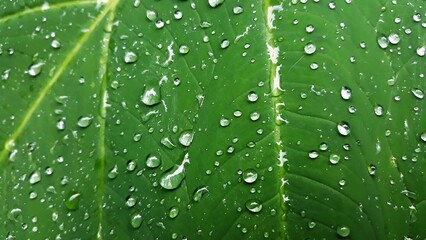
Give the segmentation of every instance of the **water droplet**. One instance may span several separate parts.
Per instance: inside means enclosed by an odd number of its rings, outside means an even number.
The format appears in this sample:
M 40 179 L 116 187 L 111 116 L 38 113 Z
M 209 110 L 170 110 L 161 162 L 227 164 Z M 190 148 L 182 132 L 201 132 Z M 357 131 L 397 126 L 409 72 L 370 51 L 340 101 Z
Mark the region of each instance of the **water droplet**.
M 179 137 L 179 140 L 180 144 L 186 147 L 190 146 L 190 144 L 191 144 L 193 140 L 194 132 L 191 130 L 185 130 L 187 131 L 183 131 Z
M 416 51 L 417 55 L 421 57 L 425 56 L 426 52 L 426 46 L 423 46 L 416 49 Z
M 141 102 L 148 106 L 152 106 L 157 104 L 160 103 L 161 99 L 161 97 L 159 89 L 156 87 L 146 87 L 141 97 Z
M 146 166 L 150 168 L 156 168 L 160 166 L 161 162 L 161 158 L 159 154 L 155 153 L 152 153 L 148 155 L 146 159 Z
M 132 215 L 131 220 L 131 226 L 136 229 L 140 227 L 143 221 L 142 215 L 140 213 L 136 213 Z
M 342 188 L 346 183 L 347 182 L 343 179 L 340 179 L 342 180 L 339 180 L 339 184 Z
M 420 135 L 420 139 L 424 142 L 426 142 L 426 132 L 425 132 Z
M 314 44 L 310 43 L 306 45 L 305 44 L 304 50 L 306 54 L 311 55 L 314 53 L 315 53 L 316 49 L 316 46 Z
M 195 202 L 199 202 L 204 195 L 208 192 L 208 190 L 207 186 L 200 186 L 202 187 L 198 187 L 194 192 L 193 199 Z
M 341 94 L 342 99 L 347 100 L 349 100 L 351 97 L 352 93 L 350 88 L 346 87 L 342 87 L 341 90 L 340 94 Z
M 44 64 L 43 62 L 38 62 L 40 63 L 36 63 L 30 66 L 29 70 L 28 68 L 28 73 L 29 75 L 34 77 L 39 75 L 41 73 L 42 69 L 42 68 Z
M 136 53 L 132 52 L 125 52 L 124 58 L 124 62 L 127 63 L 135 63 L 138 59 L 138 55 Z
M 254 112 L 250 114 L 250 118 L 252 121 L 256 121 L 260 118 L 260 114 L 258 112 Z
M 255 199 L 252 199 L 248 200 L 245 204 L 246 208 L 251 212 L 253 213 L 257 213 L 261 211 L 262 209 L 262 204 L 260 200 Z
M 375 175 L 377 170 L 375 165 L 371 164 L 368 166 L 368 171 L 371 176 L 374 176 Z
M 84 117 L 80 117 L 77 123 L 78 126 L 82 128 L 86 128 L 90 126 L 93 120 L 93 117 L 91 116 L 82 116 Z
M 258 176 L 258 173 L 253 169 L 248 169 L 243 172 L 243 176 L 244 182 L 249 183 L 249 184 L 253 183 L 257 180 Z
M 236 117 L 241 117 L 242 116 L 242 112 L 239 110 L 235 110 L 237 111 L 234 111 L 233 115 Z
M 64 120 L 59 120 L 56 125 L 56 126 L 58 130 L 63 131 L 65 128 L 65 124 Z
M 243 8 L 240 6 L 235 6 L 233 9 L 233 13 L 236 15 L 243 13 Z
M 415 97 L 419 99 L 423 99 L 424 98 L 424 94 L 423 90 L 416 88 L 415 88 L 411 90 L 412 93 Z
M 162 29 L 163 28 L 165 24 L 163 20 L 159 19 L 156 21 L 155 20 L 155 25 L 157 29 Z
M 109 179 L 115 179 L 118 175 L 118 167 L 116 164 L 108 173 L 108 175 L 107 175 Z
M 342 237 L 348 237 L 350 234 L 350 228 L 344 225 L 341 225 L 337 226 L 337 231 L 336 231 L 339 236 Z
M 15 208 L 8 212 L 8 216 L 7 214 L 9 220 L 16 221 L 17 221 L 19 216 L 22 212 L 23 211 L 19 208 Z
M 131 172 L 135 170 L 137 166 L 135 162 L 131 160 L 129 160 L 127 164 L 127 169 L 130 173 Z
M 348 123 L 346 122 L 342 122 L 337 125 L 337 129 L 340 135 L 345 136 L 349 135 L 350 131 L 350 128 Z
M 55 49 L 59 49 L 61 46 L 60 42 L 57 40 L 53 40 L 51 43 L 51 47 Z
M 314 151 L 310 151 L 308 154 L 309 158 L 314 159 L 315 159 L 319 156 L 318 152 Z
M 223 49 L 227 48 L 230 44 L 230 41 L 226 39 L 225 39 L 223 40 L 222 40 L 220 45 L 222 49 Z
M 319 149 L 322 151 L 326 151 L 328 148 L 328 144 L 324 142 L 322 142 L 321 144 L 320 142 Z
M 29 179 L 29 183 L 31 184 L 35 184 L 41 181 L 41 176 L 40 171 L 34 171 L 31 175 Z
M 421 14 L 420 13 L 417 13 L 413 14 L 412 18 L 414 22 L 420 22 L 421 20 Z
M 230 120 L 228 118 L 222 117 L 219 122 L 220 126 L 225 127 L 229 126 L 230 124 Z
M 258 95 L 254 92 L 250 92 L 248 95 L 248 101 L 251 102 L 256 102 L 258 99 Z
M 329 160 L 331 164 L 336 165 L 340 160 L 340 156 L 336 154 L 331 154 Z
M 152 10 L 147 10 L 146 12 L 146 16 L 148 20 L 153 21 L 157 19 L 157 15 L 156 11 Z
M 388 38 L 384 37 L 386 36 L 381 36 L 383 37 L 380 37 L 377 41 L 379 45 L 382 49 L 386 49 L 388 47 L 389 43 Z
M 399 35 L 395 33 L 391 33 L 388 38 L 388 39 L 391 44 L 395 44 L 394 45 L 399 43 L 400 39 Z
M 179 48 L 179 53 L 183 55 L 186 55 L 189 51 L 190 50 L 188 46 L 186 45 L 181 45 Z
M 185 177 L 185 169 L 184 167 L 185 163 L 189 163 L 189 155 L 190 154 L 186 153 L 183 160 L 181 164 L 177 166 L 176 165 L 164 173 L 163 174 L 160 181 L 160 185 L 165 189 L 172 190 L 178 188 Z
M 174 149 L 176 146 L 169 137 L 163 137 L 161 140 L 161 144 L 168 148 L 169 149 Z
M 179 208 L 177 207 L 171 207 L 169 211 L 169 217 L 172 219 L 176 218 L 178 216 L 179 212 Z
M 133 137 L 133 141 L 135 142 L 139 142 L 141 140 L 142 134 L 140 133 L 136 133 Z
M 383 107 L 381 105 L 377 104 L 376 104 L 374 108 L 375 115 L 378 116 L 382 116 L 383 114 Z
M 316 223 L 312 221 L 308 223 L 308 228 L 313 229 L 316 225 Z
M 66 198 L 65 205 L 67 209 L 72 210 L 77 210 L 79 206 L 79 203 L 81 194 L 75 191 L 71 191 L 67 196 Z
M 306 32 L 308 33 L 312 33 L 315 29 L 313 25 L 307 25 L 306 28 Z
M 178 10 L 177 9 L 174 13 L 174 17 L 177 21 L 178 20 L 182 19 L 183 15 L 182 11 Z
M 310 66 L 311 69 L 314 70 L 318 69 L 319 65 L 318 64 L 314 62 L 315 63 L 311 63 Z
M 225 1 L 223 0 L 208 0 L 209 5 L 214 8 L 219 6 Z
M 133 196 L 129 196 L 126 201 L 125 205 L 130 208 L 136 205 L 137 201 L 138 200 L 134 197 Z

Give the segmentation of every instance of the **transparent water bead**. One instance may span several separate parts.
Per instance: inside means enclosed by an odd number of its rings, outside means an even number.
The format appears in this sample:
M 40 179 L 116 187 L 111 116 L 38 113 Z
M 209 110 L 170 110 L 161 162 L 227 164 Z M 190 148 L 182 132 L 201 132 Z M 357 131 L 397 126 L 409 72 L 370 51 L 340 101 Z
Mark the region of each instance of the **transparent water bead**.
M 189 165 L 189 155 L 190 154 L 186 153 L 183 160 L 181 164 L 177 166 L 176 165 L 162 175 L 160 182 L 160 184 L 164 189 L 171 190 L 178 188 L 185 177 L 185 170 L 184 166 L 187 162 Z
M 350 228 L 347 226 L 343 225 L 339 225 L 338 227 L 337 225 L 336 233 L 341 237 L 348 237 L 350 234 Z
M 157 15 L 156 11 L 152 10 L 147 10 L 146 12 L 146 16 L 148 20 L 153 21 L 157 19 Z
M 312 33 L 315 29 L 313 25 L 307 25 L 305 29 L 307 33 Z
M 220 126 L 225 127 L 229 126 L 230 124 L 230 120 L 228 118 L 222 117 L 219 122 Z
M 79 192 L 73 191 L 67 195 L 65 203 L 66 208 L 68 208 L 70 210 L 77 210 L 79 207 L 79 203 L 81 194 Z
M 53 40 L 51 43 L 51 47 L 55 49 L 59 49 L 61 47 L 61 43 L 57 40 Z
M 160 103 L 161 99 L 161 97 L 159 89 L 156 87 L 147 87 L 142 94 L 141 98 L 141 102 L 146 105 L 148 106 L 152 106 L 157 104 Z
M 93 117 L 91 116 L 82 116 L 84 117 L 80 117 L 77 123 L 78 126 L 82 128 L 86 128 L 90 126 L 93 120 Z
M 177 207 L 171 207 L 169 211 L 169 217 L 172 219 L 176 218 L 178 216 L 179 212 L 179 208 Z
M 223 0 L 208 0 L 209 5 L 214 8 L 215 8 L 219 6 L 225 1 Z
M 258 99 L 258 95 L 254 92 L 250 92 L 248 95 L 248 101 L 251 102 L 256 102 Z
M 241 6 L 237 6 L 233 8 L 233 13 L 236 15 L 243 13 L 243 8 Z
M 385 49 L 388 47 L 389 43 L 388 37 L 387 39 L 385 36 L 381 36 L 383 37 L 378 38 L 377 43 L 378 41 L 378 46 L 379 44 L 380 48 Z
M 159 154 L 156 153 L 152 153 L 148 155 L 145 162 L 147 167 L 152 168 L 156 168 L 160 166 L 161 162 L 161 158 Z
M 181 45 L 179 48 L 179 53 L 183 55 L 186 55 L 189 51 L 190 50 L 188 46 L 186 45 Z
M 262 202 L 260 200 L 256 199 L 251 199 L 247 201 L 245 205 L 248 210 L 253 213 L 257 213 L 261 211 L 263 206 L 262 207 Z
M 349 100 L 351 98 L 352 94 L 352 92 L 350 88 L 346 87 L 342 87 L 340 92 L 342 99 L 347 100 Z
M 390 43 L 395 45 L 399 43 L 400 41 L 400 37 L 399 35 L 395 33 L 391 33 L 388 37 L 388 39 Z
M 426 52 L 426 46 L 423 46 L 416 49 L 416 54 L 421 57 L 425 56 Z
M 318 152 L 314 151 L 310 151 L 308 154 L 308 155 L 310 159 L 314 159 L 318 158 L 319 155 Z
M 223 49 L 227 48 L 228 46 L 229 48 L 230 42 L 230 41 L 226 39 L 225 39 L 221 41 L 220 47 Z
M 32 185 L 37 183 L 41 181 L 41 176 L 40 171 L 34 171 L 30 176 L 29 181 L 30 185 L 31 183 Z
M 202 187 L 198 187 L 194 192 L 193 199 L 195 202 L 199 202 L 204 195 L 208 192 L 208 190 L 207 186 L 200 186 Z
M 182 11 L 178 10 L 177 9 L 174 13 L 174 17 L 177 21 L 178 20 L 182 19 L 183 15 Z
M 124 58 L 124 62 L 127 63 L 135 63 L 138 59 L 138 55 L 136 53 L 129 51 L 131 52 L 125 52 Z
M 424 142 L 426 142 L 426 132 L 425 132 L 420 135 L 420 139 Z
M 329 160 L 331 164 L 336 165 L 338 162 L 339 164 L 340 158 L 340 156 L 336 154 L 331 154 Z
M 304 50 L 305 53 L 309 55 L 313 55 L 311 54 L 315 53 L 316 49 L 316 46 L 312 43 L 308 43 L 310 44 L 305 45 Z
M 131 219 L 130 223 L 131 221 L 131 226 L 136 229 L 140 227 L 143 221 L 142 215 L 140 213 L 136 213 L 132 215 Z
M 411 91 L 414 96 L 419 99 L 423 99 L 424 98 L 424 94 L 423 90 L 417 88 L 413 88 Z
M 193 140 L 194 132 L 191 130 L 188 130 L 184 131 L 180 134 L 179 139 L 180 144 L 186 147 L 190 146 Z
M 350 131 L 350 128 L 348 123 L 346 122 L 342 122 L 337 125 L 337 129 L 340 135 L 345 136 L 349 135 Z
M 248 169 L 243 172 L 243 176 L 244 182 L 249 183 L 249 184 L 253 183 L 257 180 L 258 176 L 258 173 L 253 169 Z
M 28 74 L 33 77 L 35 77 L 39 75 L 41 73 L 42 69 L 42 68 L 44 64 L 43 62 L 38 62 L 40 63 L 36 63 L 30 66 L 28 70 Z
M 383 115 L 383 111 L 384 111 L 382 106 L 378 104 L 376 106 L 375 104 L 374 111 L 376 116 L 381 116 Z

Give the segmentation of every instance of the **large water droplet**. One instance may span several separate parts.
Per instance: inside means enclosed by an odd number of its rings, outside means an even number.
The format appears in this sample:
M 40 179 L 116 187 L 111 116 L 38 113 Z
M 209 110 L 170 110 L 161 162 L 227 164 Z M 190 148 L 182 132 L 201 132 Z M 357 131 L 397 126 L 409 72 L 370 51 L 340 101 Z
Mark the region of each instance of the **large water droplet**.
M 225 127 L 229 126 L 230 124 L 230 120 L 228 118 L 222 117 L 219 122 L 220 126 Z
M 141 102 L 148 106 L 152 106 L 157 104 L 160 103 L 161 99 L 160 92 L 158 88 L 156 87 L 146 87 L 141 97 Z
M 310 43 L 306 45 L 305 44 L 304 50 L 306 54 L 311 55 L 314 53 L 315 53 L 316 49 L 316 46 L 314 44 Z
M 243 172 L 243 176 L 244 182 L 249 183 L 249 184 L 253 183 L 257 180 L 258 174 L 254 169 L 248 169 Z
M 315 159 L 319 156 L 318 152 L 314 151 L 310 151 L 308 154 L 309 158 L 314 159 Z
M 248 95 L 248 101 L 251 102 L 256 102 L 258 99 L 258 95 L 254 92 L 250 92 Z
M 381 105 L 377 104 L 378 105 L 375 105 L 374 109 L 375 115 L 380 116 L 384 115 L 383 114 L 383 107 Z
M 181 45 L 179 48 L 179 53 L 183 55 L 186 55 L 189 51 L 190 50 L 188 46 L 186 45 Z
M 337 234 L 341 237 L 348 237 L 350 234 L 350 228 L 344 225 L 341 225 L 337 226 L 337 231 L 336 229 Z
M 416 51 L 417 55 L 421 57 L 425 56 L 426 54 L 426 46 L 423 46 L 416 49 Z
M 177 207 L 171 207 L 169 211 L 169 217 L 172 219 L 176 218 L 178 216 L 179 212 L 179 208 Z
M 412 93 L 415 97 L 419 99 L 423 99 L 424 98 L 424 94 L 423 90 L 416 88 L 415 88 L 411 90 Z
M 8 215 L 7 215 L 9 220 L 16 221 L 17 221 L 19 216 L 22 212 L 23 211 L 19 208 L 16 208 L 12 209 L 9 213 L 8 211 Z
M 127 63 L 135 63 L 138 59 L 138 55 L 136 53 L 132 52 L 126 52 L 124 56 L 124 62 Z
M 223 0 L 208 0 L 209 5 L 214 8 L 219 6 L 220 5 L 225 1 Z
M 38 62 L 40 63 L 36 63 L 30 66 L 29 70 L 28 68 L 28 73 L 29 75 L 34 77 L 39 75 L 41 73 L 42 69 L 42 68 L 44 64 L 43 62 Z
M 226 39 L 225 39 L 223 40 L 222 40 L 220 45 L 222 49 L 223 49 L 227 48 L 230 44 L 230 41 Z
M 337 164 L 340 160 L 340 156 L 336 154 L 331 154 L 329 159 L 330 163 L 334 165 Z
M 107 175 L 109 179 L 115 179 L 118 175 L 118 167 L 116 164 L 108 173 Z
M 78 126 L 82 128 L 86 128 L 90 126 L 93 120 L 93 117 L 91 116 L 82 116 L 84 117 L 80 117 L 77 123 Z
M 391 44 L 395 44 L 394 45 L 399 43 L 400 39 L 399 35 L 395 33 L 391 33 L 388 38 L 388 39 Z
M 389 43 L 388 37 L 387 39 L 385 36 L 380 37 L 377 41 L 378 43 L 378 44 L 382 49 L 386 49 L 388 47 Z
M 180 134 L 179 139 L 180 144 L 186 147 L 190 146 L 193 140 L 194 132 L 191 130 L 188 130 L 184 131 Z
M 129 196 L 126 201 L 125 205 L 130 208 L 136 205 L 137 201 L 138 200 L 134 197 L 133 196 Z
M 243 13 L 243 8 L 240 6 L 235 6 L 233 9 L 233 13 L 236 15 Z
M 136 229 L 140 227 L 143 221 L 142 215 L 140 213 L 136 213 L 132 215 L 131 220 L 131 226 Z
M 79 206 L 80 196 L 81 196 L 80 193 L 76 192 L 77 191 L 72 191 L 67 195 L 65 203 L 66 208 L 70 210 L 77 210 Z
M 337 125 L 337 129 L 340 135 L 345 136 L 349 135 L 350 131 L 350 128 L 348 123 L 346 122 L 342 122 Z
M 155 153 L 152 153 L 148 155 L 146 159 L 146 166 L 150 168 L 156 168 L 160 166 L 161 162 L 161 158 L 159 154 Z
M 305 30 L 306 30 L 307 33 L 312 33 L 315 29 L 313 25 L 307 25 Z
M 163 174 L 160 181 L 160 185 L 165 189 L 171 190 L 174 189 L 178 188 L 185 177 L 185 169 L 184 167 L 185 163 L 189 163 L 189 155 L 190 154 L 186 153 L 182 162 L 179 166 L 175 166 L 173 167 L 169 170 L 164 173 Z
M 148 20 L 153 21 L 157 19 L 157 15 L 156 11 L 152 10 L 147 10 L 146 12 L 146 16 Z
M 256 199 L 251 199 L 247 201 L 245 205 L 247 209 L 251 212 L 256 213 L 260 212 L 262 209 L 262 204 L 260 200 Z
M 35 184 L 41 181 L 41 176 L 40 171 L 34 171 L 31 175 L 29 179 L 29 183 L 31 184 Z
M 204 195 L 208 192 L 208 190 L 207 186 L 200 186 L 202 187 L 198 187 L 194 192 L 193 199 L 195 202 L 199 202 Z
M 352 93 L 350 88 L 346 87 L 342 87 L 341 89 L 341 93 L 340 91 L 342 99 L 347 100 L 349 100 L 351 97 Z
M 160 143 L 169 149 L 174 149 L 176 146 L 169 137 L 163 137 L 160 142 L 162 142 Z
M 424 142 L 426 142 L 426 132 L 425 132 L 420 135 L 420 139 Z
M 57 40 L 53 40 L 51 43 L 51 47 L 55 49 L 59 49 L 61 47 L 61 43 Z

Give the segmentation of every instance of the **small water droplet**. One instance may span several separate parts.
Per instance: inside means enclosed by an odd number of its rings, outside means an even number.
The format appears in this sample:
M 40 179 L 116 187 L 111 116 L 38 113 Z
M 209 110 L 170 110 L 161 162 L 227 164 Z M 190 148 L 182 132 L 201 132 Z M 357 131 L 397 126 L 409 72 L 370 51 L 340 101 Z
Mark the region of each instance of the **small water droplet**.
M 342 122 L 337 125 L 337 129 L 340 135 L 345 136 L 349 135 L 350 131 L 350 128 L 348 123 L 346 122 Z
M 344 225 L 341 225 L 337 226 L 337 231 L 336 229 L 337 234 L 341 237 L 348 237 L 350 234 L 350 228 Z
M 13 221 L 17 221 L 19 216 L 22 212 L 23 211 L 19 208 L 15 208 L 9 211 L 7 217 L 8 215 L 8 219 Z
M 322 151 L 326 151 L 328 148 L 328 144 L 324 142 L 322 142 L 321 144 L 320 142 L 319 149 Z
M 82 116 L 84 117 L 80 117 L 77 123 L 78 126 L 82 128 L 86 128 L 90 126 L 93 120 L 93 117 L 91 116 Z
M 174 13 L 174 17 L 177 21 L 178 20 L 182 19 L 183 15 L 182 11 L 178 10 L 177 9 Z
M 193 140 L 194 132 L 191 130 L 185 130 L 180 134 L 179 139 L 180 144 L 186 147 L 190 146 Z
M 425 132 L 420 135 L 420 139 L 424 142 L 426 142 L 426 132 Z
M 342 99 L 347 100 L 349 100 L 351 98 L 352 94 L 352 92 L 350 88 L 346 87 L 342 87 L 340 92 Z
M 424 98 L 424 94 L 423 90 L 416 88 L 415 88 L 411 90 L 412 93 L 415 97 L 419 99 L 423 99 Z
M 316 46 L 314 44 L 310 43 L 306 45 L 305 44 L 304 51 L 305 53 L 309 55 L 313 55 L 311 54 L 315 53 L 316 49 Z
M 172 219 L 176 218 L 178 216 L 179 212 L 179 208 L 177 207 L 171 207 L 169 211 L 169 217 Z
M 65 124 L 64 119 L 63 121 L 62 119 L 58 121 L 56 125 L 56 128 L 61 131 L 63 131 L 65 128 Z
M 163 20 L 159 19 L 155 21 L 155 27 L 158 29 L 162 29 L 163 28 L 165 24 Z
M 376 173 L 377 169 L 375 165 L 371 164 L 368 166 L 368 171 L 371 176 L 374 176 Z
M 186 45 L 181 45 L 179 48 L 179 53 L 183 55 L 186 55 L 189 51 L 190 50 L 188 46 Z
M 261 211 L 263 206 L 262 205 L 261 201 L 257 199 L 251 199 L 247 201 L 245 205 L 248 210 L 253 213 L 257 213 Z
M 164 189 L 171 190 L 178 188 L 185 177 L 185 169 L 184 167 L 185 163 L 189 163 L 189 155 L 190 154 L 186 153 L 183 160 L 181 164 L 177 166 L 176 165 L 167 171 L 163 173 L 162 178 L 161 176 L 160 184 Z
M 316 225 L 316 223 L 312 221 L 308 223 L 308 228 L 313 229 Z
M 337 165 L 335 164 L 339 163 L 340 159 L 340 156 L 336 154 L 331 154 L 329 158 L 330 163 L 334 165 Z
M 236 15 L 243 13 L 243 8 L 240 6 L 235 6 L 233 9 L 233 13 Z
M 157 104 L 160 103 L 161 99 L 161 97 L 159 89 L 156 87 L 146 87 L 141 97 L 141 102 L 148 106 L 152 106 Z
M 41 73 L 42 69 L 42 68 L 44 64 L 43 62 L 38 62 L 40 63 L 36 63 L 30 66 L 28 70 L 28 74 L 33 77 L 37 76 Z
M 134 197 L 133 196 L 129 196 L 126 201 L 125 205 L 130 208 L 136 205 L 137 201 L 138 200 Z
M 315 159 L 319 156 L 318 152 L 314 151 L 310 151 L 308 154 L 309 158 L 314 159 Z
M 343 179 L 340 179 L 342 180 L 339 180 L 339 184 L 342 188 L 346 183 L 347 182 Z
M 225 127 L 229 126 L 230 124 L 230 120 L 228 118 L 222 117 L 219 122 L 220 126 Z
M 248 101 L 251 102 L 256 102 L 258 99 L 258 95 L 254 92 L 250 92 L 248 95 Z
M 124 62 L 127 63 L 135 63 L 138 59 L 138 55 L 136 53 L 132 52 L 125 52 L 124 58 Z
M 118 167 L 116 164 L 108 173 L 108 175 L 107 175 L 109 179 L 115 179 L 118 175 Z
M 55 49 L 59 49 L 61 46 L 60 42 L 57 40 L 53 40 L 51 43 L 51 47 Z
M 315 29 L 313 25 L 307 25 L 306 28 L 306 32 L 308 33 L 312 33 Z
M 72 210 L 77 210 L 79 207 L 79 203 L 81 194 L 75 191 L 71 191 L 67 196 L 66 198 L 65 205 L 67 209 Z
M 253 183 L 257 180 L 258 176 L 258 173 L 253 169 L 248 169 L 243 172 L 243 176 L 244 182 L 249 183 L 249 184 Z
M 159 154 L 155 153 L 152 153 L 148 155 L 146 159 L 146 166 L 150 168 L 156 168 L 160 166 L 161 162 L 161 158 Z
M 131 220 L 131 226 L 136 229 L 140 227 L 143 221 L 142 215 L 140 213 L 136 213 L 132 215 Z
M 380 48 L 385 49 L 388 47 L 389 43 L 388 37 L 387 39 L 385 36 L 381 36 L 383 37 L 380 37 L 377 41 L 380 47 Z
M 400 39 L 399 35 L 395 33 L 391 33 L 388 37 L 389 42 L 392 44 L 394 44 L 394 45 L 399 43 Z
M 37 183 L 41 181 L 41 176 L 40 171 L 34 171 L 31 175 L 29 179 L 29 183 L 32 184 L 32 185 Z
M 131 172 L 135 170 L 137 166 L 135 162 L 131 160 L 129 160 L 127 164 L 127 169 L 130 173 Z
M 220 46 L 222 49 L 227 49 L 225 48 L 229 47 L 230 43 L 230 41 L 226 39 L 224 39 L 223 41 L 222 39 Z
M 256 121 L 260 118 L 260 114 L 258 112 L 254 112 L 250 114 L 250 118 L 252 121 Z
M 160 142 L 162 142 L 160 143 L 169 149 L 174 149 L 176 146 L 169 137 L 163 137 Z
M 383 114 L 383 107 L 381 105 L 377 104 L 376 104 L 374 108 L 375 115 L 378 116 L 382 116 Z
M 146 16 L 148 20 L 153 21 L 157 19 L 157 15 L 156 11 L 152 10 L 147 10 L 146 12 Z
M 133 137 L 133 141 L 135 142 L 139 142 L 141 140 L 142 134 L 140 133 L 136 133 Z
M 214 8 L 215 8 L 219 6 L 225 1 L 223 0 L 208 0 L 209 5 Z
M 194 192 L 193 199 L 195 202 L 199 202 L 204 195 L 208 192 L 208 190 L 207 186 L 200 186 L 202 187 L 198 187 Z
M 421 57 L 425 56 L 426 54 L 426 46 L 423 46 L 416 49 L 416 51 L 417 55 Z
M 233 115 L 236 117 L 241 117 L 242 116 L 242 112 L 239 110 L 235 110 L 237 111 L 234 111 Z

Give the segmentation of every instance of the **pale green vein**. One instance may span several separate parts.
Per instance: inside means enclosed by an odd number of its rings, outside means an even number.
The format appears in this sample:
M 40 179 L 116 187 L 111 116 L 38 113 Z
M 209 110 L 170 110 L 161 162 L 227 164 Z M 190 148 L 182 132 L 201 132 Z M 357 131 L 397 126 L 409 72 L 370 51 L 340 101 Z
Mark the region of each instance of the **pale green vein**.
M 279 112 L 278 107 L 282 102 L 280 97 L 281 89 L 279 85 L 279 81 L 275 81 L 281 76 L 277 76 L 280 67 L 277 62 L 273 58 L 273 56 L 270 56 L 269 67 L 269 79 L 271 90 L 271 101 L 273 105 L 272 108 L 274 112 L 274 117 L 273 121 L 274 127 L 273 132 L 275 145 L 276 143 L 277 158 L 280 162 L 283 161 L 281 155 L 284 151 L 281 138 L 281 127 L 275 123 L 279 117 Z M 265 35 L 266 45 L 274 49 L 276 48 L 273 32 L 274 30 L 271 26 L 272 22 L 270 22 L 271 18 L 270 14 L 274 14 L 269 11 L 275 7 L 272 3 L 273 0 L 264 0 L 263 4 L 263 8 L 265 25 Z M 277 189 L 281 205 L 280 209 L 282 210 L 282 216 L 285 216 L 286 212 L 286 206 L 284 196 L 284 186 L 279 185 L 279 189 Z M 285 173 L 284 167 L 279 164 L 277 168 L 277 176 L 279 181 L 283 181 Z M 281 239 L 286 239 L 286 224 L 282 222 L 281 226 L 282 228 Z
M 107 18 L 106 25 L 106 30 L 103 36 L 102 43 L 102 50 L 100 58 L 100 67 L 99 74 L 101 82 L 100 96 L 102 97 L 99 110 L 98 121 L 100 126 L 99 128 L 98 151 L 99 156 L 98 160 L 96 164 L 96 168 L 98 171 L 98 186 L 97 190 L 98 204 L 98 214 L 99 220 L 97 234 L 97 239 L 101 240 L 102 238 L 103 205 L 105 192 L 105 176 L 106 154 L 106 141 L 105 137 L 106 129 L 106 119 L 108 103 L 108 94 L 107 90 L 108 82 L 108 77 L 107 72 L 108 66 L 109 48 L 113 24 L 115 16 L 115 10 L 119 0 L 116 0 L 109 2 L 108 6 L 105 11 L 111 11 Z
M 15 130 L 11 135 L 6 141 L 4 145 L 4 148 L 0 154 L 0 165 L 6 164 L 9 152 L 14 147 L 16 139 L 19 137 L 22 132 L 26 127 L 28 123 L 31 119 L 34 113 L 48 94 L 51 89 L 56 83 L 61 75 L 73 60 L 74 58 L 84 45 L 91 35 L 96 28 L 104 18 L 109 11 L 114 8 L 118 0 L 115 0 L 110 3 L 103 9 L 99 15 L 93 22 L 88 29 L 76 43 L 74 47 L 66 57 L 53 75 L 48 81 L 35 100 L 30 105 L 28 109 L 24 115 L 23 119 Z
M 84 5 L 95 4 L 98 2 L 95 0 L 81 0 L 79 1 L 73 1 L 58 3 L 46 5 L 43 4 L 43 5 L 32 8 L 28 8 L 22 11 L 17 12 L 9 15 L 3 16 L 0 19 L 0 23 L 3 23 L 9 20 L 21 17 L 35 13 L 53 10 L 54 9 L 58 9 L 70 7 L 76 7 Z

